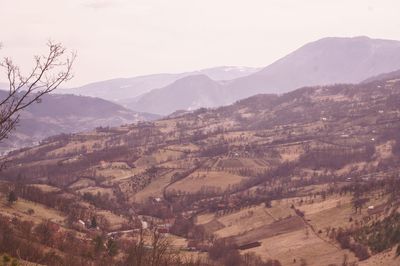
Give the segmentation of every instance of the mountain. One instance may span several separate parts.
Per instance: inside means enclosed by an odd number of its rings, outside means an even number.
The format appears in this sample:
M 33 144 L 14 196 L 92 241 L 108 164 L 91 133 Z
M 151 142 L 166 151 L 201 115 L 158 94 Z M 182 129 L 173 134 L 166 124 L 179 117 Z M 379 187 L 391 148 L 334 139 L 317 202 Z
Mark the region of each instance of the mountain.
M 249 75 L 259 70 L 259 68 L 228 66 L 222 66 L 195 71 L 175 74 L 168 74 L 166 73 L 141 76 L 130 78 L 123 78 L 107 80 L 88 84 L 81 87 L 59 90 L 59 93 L 64 93 L 97 97 L 117 102 L 121 102 L 123 103 L 130 99 L 131 99 L 148 92 L 153 89 L 164 87 L 183 77 L 194 75 L 205 75 L 214 80 L 228 80 Z
M 358 83 L 369 77 L 383 73 L 399 69 L 400 67 L 400 41 L 373 39 L 366 37 L 342 38 L 331 38 L 322 39 L 305 45 L 288 55 L 266 67 L 260 71 L 249 76 L 237 79 L 230 84 L 229 88 L 236 97 L 240 98 L 259 93 L 283 93 L 304 86 L 323 85 L 339 83 Z
M 56 136 L 43 141 L 39 146 L 15 151 L 7 155 L 8 166 L 0 172 L 0 190 L 3 195 L 12 190 L 19 200 L 7 204 L 4 196 L 0 207 L 0 239 L 0 246 L 12 255 L 46 265 L 117 265 L 124 258 L 122 265 L 135 265 L 138 252 L 144 256 L 158 252 L 157 239 L 171 240 L 171 257 L 202 252 L 206 261 L 195 265 L 400 265 L 398 253 L 400 225 L 400 112 L 400 80 L 388 79 L 359 84 L 339 84 L 327 86 L 305 87 L 283 94 L 265 94 L 253 96 L 224 107 L 183 112 L 153 122 L 139 123 L 112 128 L 99 128 L 90 132 Z M 119 256 L 109 256 L 107 249 L 100 249 L 97 256 L 88 256 L 83 250 L 92 252 L 95 235 L 101 235 L 101 243 L 119 243 Z M 151 242 L 153 249 L 141 248 L 137 241 L 143 235 L 156 240 Z M 49 261 L 45 260 L 49 249 L 65 254 Z M 196 83 L 213 86 L 207 78 L 196 76 Z M 41 256 L 32 256 L 30 250 L 39 246 L 47 248 L 36 251 Z M 39 226 L 33 230 L 24 221 L 33 221 Z M 280 261 L 271 263 L 258 263 L 262 259 Z M 244 260 L 237 249 L 248 253 Z M 236 254 L 233 260 L 247 263 L 232 263 L 231 254 Z M 164 265 L 181 265 L 168 260 Z M 75 257 L 79 257 L 79 262 L 70 262 Z
M 220 105 L 219 99 L 225 99 L 225 90 L 222 89 L 219 83 L 211 79 L 205 75 L 195 75 L 182 78 L 163 88 L 159 89 L 155 89 L 139 97 L 136 103 L 132 102 L 127 106 L 137 110 L 144 110 L 142 111 L 151 110 L 157 114 L 169 114 L 177 110 L 183 109 L 184 110 L 193 110 L 202 107 L 212 107 Z
M 111 126 L 116 126 L 128 123 L 151 120 L 160 117 L 155 115 L 135 112 L 127 109 L 117 104 L 98 98 L 70 95 L 50 94 L 43 97 L 41 103 L 31 105 L 21 113 L 21 118 L 16 130 L 11 138 L 4 141 L 0 148 L 1 154 L 6 151 L 24 146 L 31 145 L 45 138 L 56 134 L 77 132 L 90 130 L 100 126 L 104 127 Z M 0 90 L 0 96 L 6 92 Z
M 307 44 L 259 71 L 247 76 L 224 82 L 219 82 L 218 89 L 216 83 L 208 84 L 204 83 L 196 85 L 190 82 L 190 86 L 183 87 L 180 81 L 158 90 L 150 92 L 125 105 L 134 110 L 163 114 L 180 109 L 190 109 L 193 105 L 209 107 L 230 104 L 237 100 L 261 93 L 281 93 L 290 91 L 303 86 L 323 85 L 339 83 L 357 83 L 372 76 L 399 69 L 400 65 L 400 41 L 373 39 L 366 37 L 355 37 L 353 38 L 326 38 Z M 168 91 L 174 91 L 175 95 L 172 100 L 167 100 Z M 192 87 L 196 89 L 193 97 L 188 97 Z M 149 97 L 157 104 L 149 105 Z

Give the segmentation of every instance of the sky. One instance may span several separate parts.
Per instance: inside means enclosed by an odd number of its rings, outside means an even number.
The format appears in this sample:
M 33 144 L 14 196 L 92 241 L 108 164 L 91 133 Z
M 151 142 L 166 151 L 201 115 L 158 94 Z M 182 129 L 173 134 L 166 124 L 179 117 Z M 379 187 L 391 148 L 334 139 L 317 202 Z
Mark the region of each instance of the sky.
M 400 1 L 396 0 L 193 0 L 37 0 L 0 0 L 0 41 L 3 47 L 0 51 L 0 57 L 11 56 L 23 69 L 29 69 L 34 55 L 44 53 L 47 40 L 60 42 L 69 49 L 77 52 L 78 56 L 74 66 L 74 79 L 64 86 L 71 87 L 102 80 L 156 73 L 175 73 L 217 66 L 228 65 L 264 67 L 308 42 L 329 36 L 348 37 L 361 35 L 376 38 L 400 40 Z

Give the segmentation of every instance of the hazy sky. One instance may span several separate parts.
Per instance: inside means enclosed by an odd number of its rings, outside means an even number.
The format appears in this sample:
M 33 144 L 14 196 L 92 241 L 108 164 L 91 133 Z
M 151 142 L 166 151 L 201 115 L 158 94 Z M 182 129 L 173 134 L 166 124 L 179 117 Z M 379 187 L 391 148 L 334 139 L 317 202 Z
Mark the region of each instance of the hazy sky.
M 0 39 L 4 47 L 0 52 L 0 56 L 10 55 L 23 66 L 29 66 L 33 55 L 43 51 L 44 45 L 48 39 L 56 40 L 79 53 L 74 70 L 76 78 L 67 85 L 72 86 L 105 79 L 163 72 L 178 72 L 223 65 L 265 66 L 282 56 L 308 42 L 327 36 L 352 36 L 365 35 L 376 38 L 400 39 L 400 1 L 396 0 L 129 0 L 24 0 L 0 0 Z

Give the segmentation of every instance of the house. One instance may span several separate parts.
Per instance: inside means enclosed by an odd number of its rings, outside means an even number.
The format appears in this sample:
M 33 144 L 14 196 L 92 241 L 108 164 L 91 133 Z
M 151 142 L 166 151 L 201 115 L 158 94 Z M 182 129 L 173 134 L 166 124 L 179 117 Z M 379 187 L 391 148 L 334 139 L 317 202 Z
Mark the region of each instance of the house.
M 158 197 L 151 197 L 152 202 L 157 204 L 162 202 L 164 200 L 162 198 Z
M 141 221 L 142 230 L 143 229 L 147 229 L 148 227 L 148 223 L 145 221 Z

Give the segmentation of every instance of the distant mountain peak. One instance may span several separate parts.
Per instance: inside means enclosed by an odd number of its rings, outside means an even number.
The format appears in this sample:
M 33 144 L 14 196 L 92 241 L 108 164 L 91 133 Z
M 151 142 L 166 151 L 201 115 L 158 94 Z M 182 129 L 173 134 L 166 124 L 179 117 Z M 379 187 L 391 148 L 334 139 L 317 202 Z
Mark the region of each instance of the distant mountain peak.
M 171 84 L 171 85 L 176 84 L 181 84 L 190 82 L 199 82 L 203 83 L 206 82 L 210 83 L 214 83 L 214 81 L 206 75 L 204 74 L 194 74 L 196 75 L 192 75 L 184 77 L 178 80 Z

